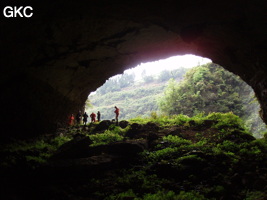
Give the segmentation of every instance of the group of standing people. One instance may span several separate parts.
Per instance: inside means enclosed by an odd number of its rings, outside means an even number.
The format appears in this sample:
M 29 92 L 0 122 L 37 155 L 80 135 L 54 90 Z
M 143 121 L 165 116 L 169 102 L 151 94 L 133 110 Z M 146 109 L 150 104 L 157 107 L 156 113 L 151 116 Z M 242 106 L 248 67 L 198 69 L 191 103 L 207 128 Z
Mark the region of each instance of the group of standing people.
M 72 115 L 71 113 L 71 117 L 70 115 L 68 123 L 70 126 L 75 124 L 73 123 L 76 122 L 76 125 L 80 125 L 82 121 L 85 126 L 87 123 L 88 117 L 89 117 L 87 113 L 85 111 L 83 115 L 81 112 L 82 111 L 79 111 L 76 116 L 75 118 L 73 113 Z M 96 115 L 93 111 L 90 115 L 91 121 L 91 123 L 96 122 L 96 118 L 97 116 L 97 121 L 100 122 L 101 114 L 98 110 L 97 114 Z M 115 105 L 115 112 L 114 110 L 116 122 L 118 123 L 119 111 L 119 107 L 118 109 Z
M 97 115 L 93 112 L 90 114 L 91 122 L 92 124 L 92 122 L 96 122 L 96 115 L 97 117 L 97 121 L 100 122 L 100 119 L 101 115 L 99 111 L 98 110 Z

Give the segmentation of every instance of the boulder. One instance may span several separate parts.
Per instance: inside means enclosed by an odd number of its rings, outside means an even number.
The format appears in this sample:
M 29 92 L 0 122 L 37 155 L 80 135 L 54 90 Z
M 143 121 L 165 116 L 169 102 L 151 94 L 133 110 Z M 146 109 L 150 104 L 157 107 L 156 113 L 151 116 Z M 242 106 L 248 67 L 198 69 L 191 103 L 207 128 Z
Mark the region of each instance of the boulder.
M 65 159 L 78 158 L 82 158 L 87 156 L 87 152 L 89 151 L 89 145 L 93 143 L 92 142 L 88 137 L 81 134 L 78 134 L 70 141 L 64 144 L 60 147 L 59 148 L 50 159 L 52 160 L 59 159 Z
M 109 120 L 104 120 L 102 121 L 98 124 L 94 130 L 95 131 L 103 131 L 108 129 L 111 124 L 115 124 L 111 121 Z
M 125 120 L 123 120 L 119 122 L 119 126 L 122 128 L 126 128 L 129 124 L 129 122 Z
M 147 146 L 146 143 L 145 139 L 144 141 L 130 141 L 118 142 L 108 145 L 106 150 L 108 151 L 106 153 L 114 155 L 124 156 L 128 157 L 132 157 L 138 155 L 139 153 L 144 151 Z

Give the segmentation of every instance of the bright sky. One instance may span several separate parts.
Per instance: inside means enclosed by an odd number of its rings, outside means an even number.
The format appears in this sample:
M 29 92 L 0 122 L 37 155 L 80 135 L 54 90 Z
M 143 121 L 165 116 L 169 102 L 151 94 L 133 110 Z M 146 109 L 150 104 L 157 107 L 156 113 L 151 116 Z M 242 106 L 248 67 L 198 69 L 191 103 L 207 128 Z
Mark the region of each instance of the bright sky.
M 182 67 L 186 68 L 190 68 L 208 63 L 213 62 L 209 59 L 189 54 L 187 55 L 170 57 L 170 58 L 160 60 L 152 62 L 145 63 L 141 63 L 141 64 L 133 68 L 124 71 L 124 73 L 135 73 L 136 79 L 137 80 L 141 78 L 141 75 L 144 69 L 146 70 L 146 75 L 150 75 L 159 74 L 161 71 L 166 70 L 173 70 Z M 110 78 L 114 78 L 121 75 L 117 75 L 112 77 Z M 92 92 L 91 95 L 95 94 L 95 92 Z
M 189 54 L 191 55 L 176 56 L 161 60 L 155 61 L 154 62 L 142 63 L 134 68 L 125 71 L 124 73 L 132 73 L 134 72 L 137 78 L 137 79 L 141 77 L 141 73 L 145 70 L 146 70 L 146 75 L 152 75 L 157 74 L 162 71 L 165 70 L 171 70 L 176 69 L 182 67 L 189 68 L 193 67 L 207 63 L 212 62 L 210 59 L 197 56 L 193 55 Z

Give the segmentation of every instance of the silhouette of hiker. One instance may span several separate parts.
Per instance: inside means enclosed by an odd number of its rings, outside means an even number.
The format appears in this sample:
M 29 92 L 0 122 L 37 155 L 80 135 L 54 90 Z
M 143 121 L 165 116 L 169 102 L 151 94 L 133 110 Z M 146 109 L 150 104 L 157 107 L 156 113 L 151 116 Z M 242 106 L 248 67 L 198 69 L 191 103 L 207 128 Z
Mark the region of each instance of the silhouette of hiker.
M 75 119 L 73 114 L 71 114 L 71 116 L 69 118 L 68 125 L 71 126 L 74 124 L 74 119 Z
M 78 126 L 81 122 L 82 116 L 81 114 L 81 111 L 79 111 L 76 116 L 76 122 Z
M 117 108 L 116 106 L 114 107 L 115 109 L 114 113 L 116 114 L 115 119 L 116 119 L 116 123 L 118 126 L 118 122 L 119 112 L 119 108 Z
M 86 112 L 83 114 L 83 124 L 86 125 L 88 116 Z
M 97 113 L 97 119 L 99 123 L 100 121 L 100 119 L 101 115 L 99 111 Z
M 90 116 L 91 118 L 91 123 L 94 122 L 95 122 L 96 118 L 95 120 L 96 116 L 96 115 L 93 111 Z

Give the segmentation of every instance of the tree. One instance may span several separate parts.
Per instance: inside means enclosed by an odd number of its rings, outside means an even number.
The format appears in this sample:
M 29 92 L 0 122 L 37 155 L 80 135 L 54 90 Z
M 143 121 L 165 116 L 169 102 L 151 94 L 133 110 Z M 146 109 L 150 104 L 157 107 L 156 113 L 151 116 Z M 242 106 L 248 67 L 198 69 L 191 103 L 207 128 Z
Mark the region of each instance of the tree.
M 177 90 L 178 89 L 178 85 L 174 79 L 170 79 L 168 83 L 167 88 L 165 89 L 163 98 L 160 99 L 159 106 L 161 109 L 163 111 L 170 115 L 171 115 L 175 114 L 179 112 L 178 109 L 181 105 L 179 103 L 182 99 L 182 97 Z M 177 105 L 178 104 L 180 105 Z
M 118 80 L 118 83 L 120 87 L 120 88 L 124 88 L 129 86 L 134 83 L 135 77 L 134 73 L 130 74 L 126 73 L 127 74 L 123 74 Z
M 151 76 L 144 76 L 143 79 L 145 83 L 150 83 L 154 81 L 154 77 L 150 75 Z
M 210 112 L 232 112 L 242 118 L 247 124 L 251 130 L 254 129 L 262 130 L 262 127 L 253 128 L 253 124 L 258 124 L 248 119 L 256 118 L 252 115 L 256 115 L 254 108 L 258 106 L 254 102 L 254 92 L 248 85 L 237 76 L 228 71 L 224 70 L 222 67 L 212 63 L 208 64 L 193 68 L 187 72 L 183 81 L 178 84 L 173 80 L 169 81 L 164 93 L 164 95 L 159 101 L 160 110 L 169 115 L 182 114 L 190 116 L 203 112 L 207 114 Z M 258 114 L 257 120 L 260 120 Z
M 172 76 L 171 77 L 171 72 L 167 70 L 163 70 L 159 75 L 158 79 L 160 83 L 161 82 L 168 81 Z

